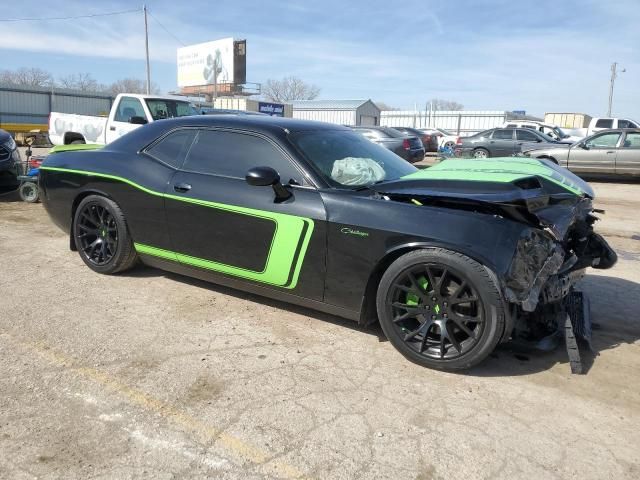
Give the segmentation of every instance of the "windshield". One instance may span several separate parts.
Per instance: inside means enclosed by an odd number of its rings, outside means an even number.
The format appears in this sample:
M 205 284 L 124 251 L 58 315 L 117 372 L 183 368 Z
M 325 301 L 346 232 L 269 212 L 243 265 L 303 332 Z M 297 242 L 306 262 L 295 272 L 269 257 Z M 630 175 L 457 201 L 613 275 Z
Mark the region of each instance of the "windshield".
M 154 121 L 169 118 L 196 115 L 199 113 L 189 102 L 167 99 L 145 99 L 146 103 Z
M 560 128 L 558 127 L 554 127 L 553 130 L 560 139 L 567 138 L 570 136 Z
M 395 180 L 416 171 L 415 167 L 385 148 L 373 143 L 361 135 L 354 132 L 325 130 L 294 133 L 289 138 L 294 145 L 326 180 L 330 185 L 340 188 L 356 188 L 384 181 Z

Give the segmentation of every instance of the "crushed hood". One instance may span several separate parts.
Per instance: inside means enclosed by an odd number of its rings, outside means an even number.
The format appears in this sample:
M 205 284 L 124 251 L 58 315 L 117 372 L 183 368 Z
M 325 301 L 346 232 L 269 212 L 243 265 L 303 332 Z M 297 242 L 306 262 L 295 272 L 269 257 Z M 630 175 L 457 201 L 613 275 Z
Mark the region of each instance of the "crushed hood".
M 522 157 L 508 157 L 487 159 L 447 159 L 432 167 L 412 173 L 397 180 L 373 185 L 372 189 L 389 200 L 408 202 L 418 205 L 429 205 L 475 211 L 500 215 L 539 227 L 546 227 L 559 239 L 563 238 L 577 217 L 583 217 L 591 211 L 591 201 L 594 197 L 594 192 L 588 184 L 567 170 L 547 160 Z

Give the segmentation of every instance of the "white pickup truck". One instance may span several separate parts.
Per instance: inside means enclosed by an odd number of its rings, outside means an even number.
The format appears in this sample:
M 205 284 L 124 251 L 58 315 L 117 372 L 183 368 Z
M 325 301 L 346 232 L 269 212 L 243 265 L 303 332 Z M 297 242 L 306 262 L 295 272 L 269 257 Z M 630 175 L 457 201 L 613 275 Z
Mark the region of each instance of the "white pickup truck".
M 607 129 L 630 128 L 639 128 L 640 123 L 636 121 L 625 118 L 595 117 L 589 121 L 588 127 L 584 128 L 564 129 L 564 131 L 573 135 L 583 138 L 591 135 L 599 131 Z
M 195 108 L 187 101 L 171 97 L 163 97 L 151 95 L 131 94 L 124 93 L 117 96 L 112 106 L 108 117 L 71 114 L 52 112 L 49 118 L 49 137 L 53 145 L 61 145 L 85 143 L 107 144 L 140 126 L 153 121 L 168 118 L 199 114 Z

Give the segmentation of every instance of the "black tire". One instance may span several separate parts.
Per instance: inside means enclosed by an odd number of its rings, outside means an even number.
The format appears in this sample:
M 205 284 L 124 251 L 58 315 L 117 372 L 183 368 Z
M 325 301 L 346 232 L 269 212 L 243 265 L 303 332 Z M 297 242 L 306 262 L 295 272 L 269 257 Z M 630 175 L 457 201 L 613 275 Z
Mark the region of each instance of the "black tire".
M 83 144 L 87 143 L 83 140 L 78 139 L 71 141 L 70 144 Z
M 115 202 L 105 197 L 97 195 L 91 195 L 82 200 L 75 211 L 72 232 L 75 245 L 84 263 L 97 273 L 112 274 L 124 271 L 133 267 L 137 259 L 137 254 L 123 212 Z
M 378 317 L 385 335 L 397 350 L 413 362 L 426 367 L 443 370 L 463 370 L 482 362 L 494 349 L 499 342 L 505 327 L 505 316 L 502 299 L 495 275 L 487 268 L 467 256 L 441 248 L 430 248 L 409 252 L 393 262 L 384 274 L 378 287 L 376 301 Z
M 29 203 L 37 203 L 39 200 L 39 189 L 37 184 L 33 182 L 25 182 L 20 185 L 19 190 L 19 195 L 22 201 Z
M 483 148 L 477 148 L 475 149 L 474 149 L 472 154 L 473 158 L 488 158 L 490 157 L 490 153 L 487 149 Z

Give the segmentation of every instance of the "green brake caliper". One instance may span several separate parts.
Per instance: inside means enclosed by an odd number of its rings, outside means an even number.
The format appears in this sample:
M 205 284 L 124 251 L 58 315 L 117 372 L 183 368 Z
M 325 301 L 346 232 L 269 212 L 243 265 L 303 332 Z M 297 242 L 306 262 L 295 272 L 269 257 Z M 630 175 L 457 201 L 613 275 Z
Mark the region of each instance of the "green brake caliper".
M 418 306 L 420 298 L 418 294 L 409 291 L 406 295 L 405 304 L 413 306 Z M 426 292 L 428 284 L 427 279 L 423 276 L 421 276 L 416 279 L 421 288 Z

